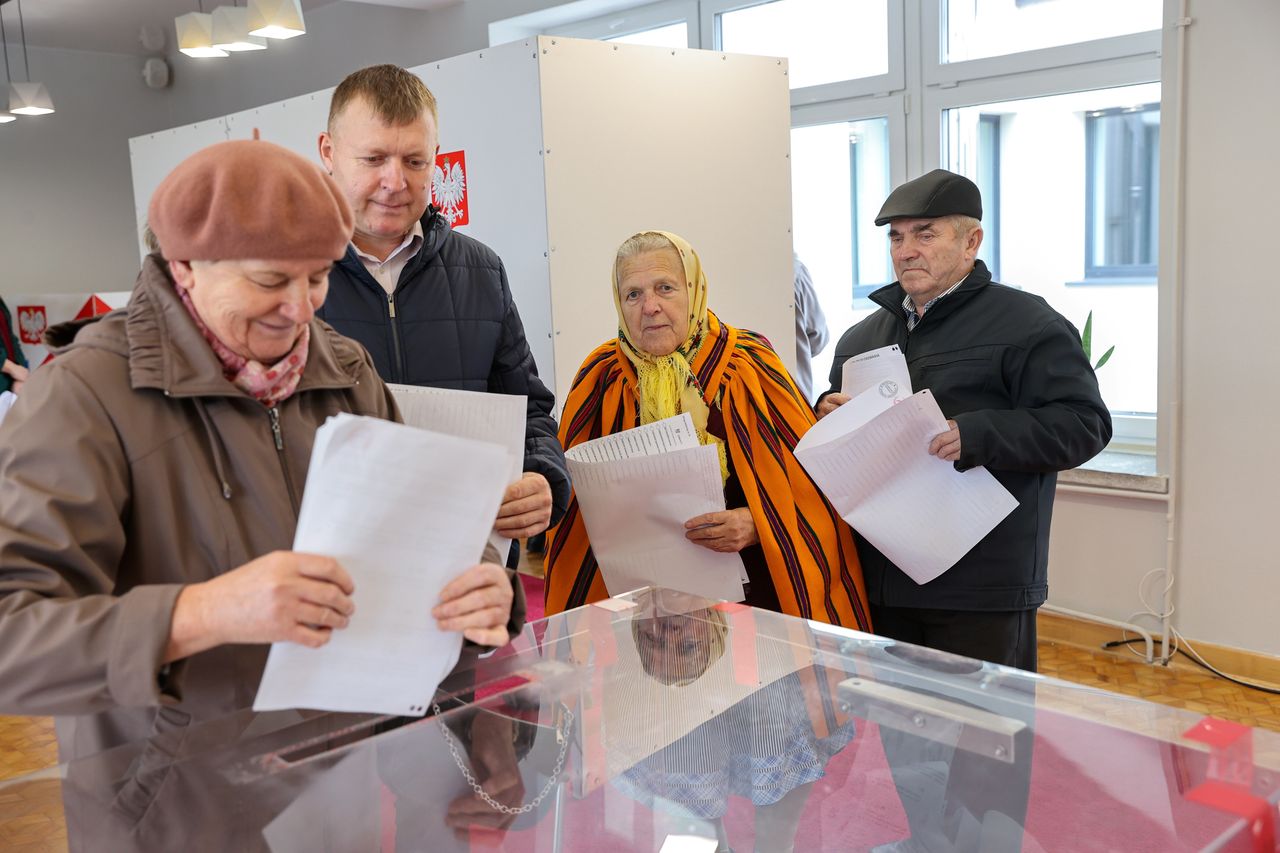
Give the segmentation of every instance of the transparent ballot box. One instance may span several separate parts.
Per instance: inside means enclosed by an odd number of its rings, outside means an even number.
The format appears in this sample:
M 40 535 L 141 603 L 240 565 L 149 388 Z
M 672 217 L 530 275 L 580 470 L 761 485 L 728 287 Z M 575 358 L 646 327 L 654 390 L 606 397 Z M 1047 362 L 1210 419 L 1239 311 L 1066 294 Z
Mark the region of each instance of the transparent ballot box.
M 796 618 L 650 588 L 532 623 L 511 645 L 451 676 L 424 719 L 311 712 L 241 713 L 201 724 L 158 726 L 157 737 L 0 783 L 0 848 L 25 850 L 290 851 L 985 851 L 1275 851 L 1275 807 L 1280 796 L 1280 736 L 1130 698 Z

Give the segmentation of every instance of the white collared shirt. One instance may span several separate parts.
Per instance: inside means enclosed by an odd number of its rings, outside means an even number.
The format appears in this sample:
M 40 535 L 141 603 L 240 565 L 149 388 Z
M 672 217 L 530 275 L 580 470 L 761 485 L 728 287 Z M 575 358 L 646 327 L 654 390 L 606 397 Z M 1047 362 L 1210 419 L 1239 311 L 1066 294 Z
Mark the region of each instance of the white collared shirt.
M 355 251 L 367 270 L 389 295 L 393 293 L 401 273 L 406 265 L 421 249 L 425 238 L 421 222 L 415 222 L 413 227 L 399 246 L 389 254 L 385 260 L 380 260 L 375 256 L 366 253 L 355 246 Z
M 912 297 L 908 294 L 902 303 L 902 307 L 907 316 L 908 332 L 913 331 L 919 321 L 929 309 L 940 300 L 954 291 L 966 280 L 969 274 L 942 293 L 928 301 L 917 314 Z

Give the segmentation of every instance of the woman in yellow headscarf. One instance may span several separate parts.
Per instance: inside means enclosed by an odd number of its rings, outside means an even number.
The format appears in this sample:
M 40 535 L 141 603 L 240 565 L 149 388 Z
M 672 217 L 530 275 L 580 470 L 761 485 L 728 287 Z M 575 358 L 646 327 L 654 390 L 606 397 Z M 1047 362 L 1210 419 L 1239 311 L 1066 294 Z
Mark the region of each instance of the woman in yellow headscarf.
M 687 539 L 705 548 L 741 554 L 749 576 L 748 605 L 868 631 L 870 626 L 862 577 L 851 533 L 794 457 L 794 447 L 816 417 L 765 338 L 724 324 L 707 307 L 707 282 L 696 253 L 683 238 L 667 232 L 650 231 L 633 235 L 618 249 L 613 272 L 613 295 L 619 318 L 619 335 L 594 350 L 581 367 L 568 394 L 559 434 L 564 448 L 685 412 L 690 413 L 701 442 L 719 448 L 727 510 L 690 518 L 685 525 Z M 555 613 L 607 597 L 575 494 L 562 521 L 550 532 L 547 559 L 547 613 Z

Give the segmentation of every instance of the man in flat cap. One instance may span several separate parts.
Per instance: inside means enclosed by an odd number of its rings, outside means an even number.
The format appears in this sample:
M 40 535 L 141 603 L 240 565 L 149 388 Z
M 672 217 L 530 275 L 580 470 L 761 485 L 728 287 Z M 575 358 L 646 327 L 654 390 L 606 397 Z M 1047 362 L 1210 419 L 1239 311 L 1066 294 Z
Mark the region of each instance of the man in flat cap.
M 850 399 L 839 392 L 844 361 L 856 355 L 896 343 L 907 359 L 913 390 L 931 390 L 951 428 L 935 437 L 924 451 L 953 463 L 958 471 L 984 465 L 1018 501 L 1018 507 L 948 571 L 921 586 L 860 536 L 856 538 L 876 633 L 906 642 L 1032 671 L 1036 671 L 1036 611 L 1047 598 L 1048 539 L 1057 472 L 1079 466 L 1102 450 L 1111 438 L 1111 420 L 1076 329 L 1040 297 L 995 282 L 977 255 L 983 239 L 981 195 L 975 183 L 941 168 L 899 186 L 887 198 L 875 222 L 887 226 L 896 281 L 869 296 L 881 309 L 847 331 L 839 340 L 830 377 L 833 388 L 818 401 L 819 418 Z M 1001 811 L 1021 824 L 1017 803 Z M 957 761 L 951 767 L 952 788 L 963 773 Z

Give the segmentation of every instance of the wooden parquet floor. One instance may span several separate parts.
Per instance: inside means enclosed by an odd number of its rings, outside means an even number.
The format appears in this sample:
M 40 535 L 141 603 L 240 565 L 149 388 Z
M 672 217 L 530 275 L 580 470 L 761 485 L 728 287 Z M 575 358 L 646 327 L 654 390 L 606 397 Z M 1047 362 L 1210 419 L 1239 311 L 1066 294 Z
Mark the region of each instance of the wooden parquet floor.
M 1044 675 L 1205 715 L 1211 715 L 1280 733 L 1280 697 L 1240 687 L 1198 670 L 1149 666 L 1125 652 L 1106 652 L 1052 642 L 1040 642 L 1040 670 Z M 67 844 L 56 777 L 18 784 L 0 782 L 0 849 L 17 853 L 43 853 L 66 850 Z M 1138 731 L 1153 731 L 1175 738 L 1186 721 L 1170 719 L 1159 710 L 1097 691 L 1067 691 L 1053 685 L 1042 685 L 1036 693 L 1039 705 Z M 58 761 L 52 721 L 46 718 L 0 717 L 0 781 L 53 766 Z M 1258 755 L 1259 763 L 1280 768 L 1280 754 Z

